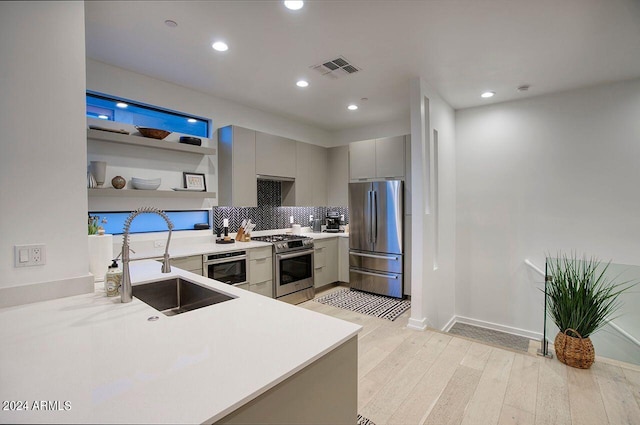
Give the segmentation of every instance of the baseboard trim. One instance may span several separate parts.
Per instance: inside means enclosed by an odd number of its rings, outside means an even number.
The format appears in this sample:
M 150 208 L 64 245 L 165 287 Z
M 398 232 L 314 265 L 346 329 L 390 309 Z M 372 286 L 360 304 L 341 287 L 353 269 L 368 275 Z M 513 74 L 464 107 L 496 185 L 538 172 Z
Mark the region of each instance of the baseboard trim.
M 94 276 L 90 273 L 73 278 L 29 284 L 4 288 L 0 288 L 0 308 L 8 307 L 61 298 L 95 292 Z
M 453 326 L 456 322 L 457 316 L 453 315 L 449 321 L 445 325 L 441 330 L 443 332 L 448 332 Z
M 450 326 L 448 327 L 447 331 L 456 323 L 461 323 L 476 326 L 507 333 L 531 339 L 536 340 L 542 340 L 542 333 L 530 331 L 514 327 L 507 326 L 462 316 L 454 316 L 450 322 Z
M 427 327 L 427 319 L 425 318 L 418 319 L 410 318 L 408 321 L 407 328 L 420 331 L 424 331 Z

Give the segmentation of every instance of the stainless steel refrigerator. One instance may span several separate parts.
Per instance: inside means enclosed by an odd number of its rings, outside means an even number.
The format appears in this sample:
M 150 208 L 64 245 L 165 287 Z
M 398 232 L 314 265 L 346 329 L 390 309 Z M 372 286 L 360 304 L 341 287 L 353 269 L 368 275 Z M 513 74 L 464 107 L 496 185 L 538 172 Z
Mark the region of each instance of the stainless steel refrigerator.
M 349 183 L 349 275 L 351 288 L 398 298 L 403 298 L 403 219 L 404 215 L 403 204 L 403 182 L 399 180 L 373 182 Z

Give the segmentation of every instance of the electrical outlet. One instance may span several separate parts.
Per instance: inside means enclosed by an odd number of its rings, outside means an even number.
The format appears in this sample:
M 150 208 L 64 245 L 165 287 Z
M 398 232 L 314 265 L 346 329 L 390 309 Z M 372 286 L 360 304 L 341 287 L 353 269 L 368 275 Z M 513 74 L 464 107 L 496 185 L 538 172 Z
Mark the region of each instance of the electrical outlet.
M 154 248 L 164 248 L 166 245 L 166 241 L 164 240 L 155 240 L 154 243 Z
M 37 266 L 46 264 L 46 248 L 44 244 L 35 244 L 31 245 L 14 245 L 14 267 L 24 267 Z

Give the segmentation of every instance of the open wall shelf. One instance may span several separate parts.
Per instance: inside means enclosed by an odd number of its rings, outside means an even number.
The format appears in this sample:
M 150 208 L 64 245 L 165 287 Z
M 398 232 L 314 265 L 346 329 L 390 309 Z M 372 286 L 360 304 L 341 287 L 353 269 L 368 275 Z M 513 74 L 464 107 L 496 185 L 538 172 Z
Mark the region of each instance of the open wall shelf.
M 126 189 L 102 188 L 88 188 L 88 196 L 103 197 L 125 197 L 148 198 L 178 198 L 197 199 L 216 198 L 216 192 L 198 192 L 184 191 L 162 190 L 148 190 Z
M 216 149 L 207 147 L 197 146 L 176 142 L 171 142 L 138 136 L 129 135 L 93 129 L 87 129 L 87 139 L 91 140 L 128 145 L 157 149 L 190 153 L 202 155 L 216 155 Z

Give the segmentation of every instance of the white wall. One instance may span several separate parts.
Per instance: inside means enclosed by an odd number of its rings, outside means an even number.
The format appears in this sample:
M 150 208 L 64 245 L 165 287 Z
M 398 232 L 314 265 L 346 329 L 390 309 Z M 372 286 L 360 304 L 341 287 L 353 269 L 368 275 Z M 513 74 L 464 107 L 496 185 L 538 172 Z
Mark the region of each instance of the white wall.
M 456 112 L 457 173 L 456 314 L 531 332 L 542 332 L 542 278 L 530 272 L 522 261 L 528 258 L 544 270 L 544 253 L 555 254 L 559 251 L 583 253 L 622 264 L 640 264 L 640 193 L 638 188 L 640 181 L 640 79 L 460 111 Z
M 452 319 L 455 313 L 455 281 L 456 187 L 456 141 L 454 111 L 438 94 L 421 79 L 413 79 L 410 86 L 411 102 L 411 152 L 412 206 L 412 269 L 411 282 L 412 306 L 409 327 L 421 330 L 427 326 L 442 330 Z M 434 154 L 434 130 L 438 131 L 438 156 Z M 435 173 L 436 167 L 438 171 L 437 179 Z
M 93 60 L 87 60 L 87 89 L 115 96 L 139 101 L 146 103 L 212 119 L 214 130 L 227 125 L 232 124 L 321 146 L 333 146 L 330 133 L 315 127 L 274 114 L 256 109 L 167 82 Z
M 84 113 L 85 67 L 84 23 L 84 2 L 46 2 L 0 2 L 0 122 L 1 143 L 0 170 L 0 306 L 94 290 L 93 281 L 88 271 L 86 212 L 87 206 L 86 183 L 86 139 Z M 46 265 L 26 268 L 14 268 L 14 244 L 42 243 L 46 245 Z

